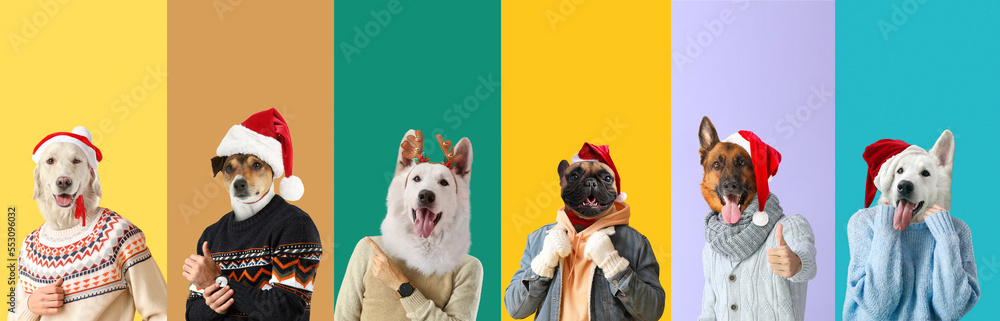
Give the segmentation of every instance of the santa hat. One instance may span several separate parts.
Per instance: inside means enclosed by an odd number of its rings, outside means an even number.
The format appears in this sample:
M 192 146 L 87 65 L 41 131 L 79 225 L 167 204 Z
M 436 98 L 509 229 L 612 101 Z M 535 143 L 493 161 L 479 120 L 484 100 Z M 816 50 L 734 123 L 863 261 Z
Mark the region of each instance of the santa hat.
M 571 161 L 571 164 L 583 161 L 596 161 L 608 165 L 612 170 L 615 176 L 616 189 L 618 193 L 616 201 L 621 202 L 625 201 L 627 197 L 627 194 L 621 191 L 621 178 L 611 157 L 608 145 L 602 145 L 598 146 L 590 143 L 585 143 L 578 154 L 574 155 Z
M 252 115 L 242 123 L 231 127 L 217 149 L 217 156 L 224 157 L 236 154 L 253 154 L 271 166 L 275 179 L 283 175 L 286 177 L 280 183 L 280 195 L 290 201 L 295 201 L 301 198 L 304 192 L 304 186 L 298 177 L 292 175 L 293 153 L 290 130 L 286 122 L 276 109 L 272 108 Z
M 768 222 L 768 215 L 763 211 L 769 194 L 769 183 L 772 177 L 776 174 L 781 159 L 781 155 L 777 150 L 763 142 L 757 135 L 750 131 L 742 130 L 731 135 L 722 141 L 738 145 L 750 154 L 751 161 L 756 180 L 758 204 L 758 210 L 753 216 L 753 224 L 760 226 L 765 226 Z
M 898 161 L 905 155 L 912 154 L 925 153 L 925 150 L 915 145 L 911 145 L 901 140 L 891 139 L 882 139 L 866 147 L 865 151 L 862 155 L 869 167 L 866 180 L 865 201 L 864 206 L 867 207 L 872 203 L 876 194 L 876 190 L 884 192 L 887 188 L 891 188 L 892 176 L 890 172 L 894 168 L 898 167 Z
M 92 144 L 92 136 L 89 130 L 82 126 L 77 126 L 70 132 L 58 132 L 50 134 L 45 137 L 37 144 L 33 150 L 32 159 L 36 164 L 39 164 L 41 156 L 48 147 L 56 143 L 69 143 L 75 145 L 81 149 L 86 156 L 89 165 L 96 181 L 98 176 L 96 172 L 99 163 L 103 158 L 101 150 Z M 86 212 L 82 195 L 79 195 L 75 201 L 74 217 L 82 220 L 82 223 L 85 227 Z

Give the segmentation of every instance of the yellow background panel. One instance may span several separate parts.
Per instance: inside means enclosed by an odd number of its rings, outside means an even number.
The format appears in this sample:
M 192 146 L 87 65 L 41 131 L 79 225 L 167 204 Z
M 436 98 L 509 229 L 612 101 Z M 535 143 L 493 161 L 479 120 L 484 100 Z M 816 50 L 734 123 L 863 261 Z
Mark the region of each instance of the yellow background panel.
M 31 159 L 31 150 L 45 135 L 59 131 L 69 131 L 77 125 L 87 126 L 93 134 L 95 145 L 103 151 L 104 159 L 98 170 L 104 194 L 100 204 L 121 214 L 143 230 L 154 258 L 167 279 L 171 274 L 167 268 L 166 189 L 166 95 L 167 87 L 166 0 L 122 1 L 88 1 L 42 0 L 38 1 L 6 1 L 0 11 L 0 27 L 5 41 L 0 44 L 0 117 L 4 122 L 6 136 L 2 139 L 0 165 L 6 173 L 0 188 L 0 205 L 17 207 L 17 247 L 25 236 L 43 223 L 37 205 L 32 199 L 34 163 Z
M 569 160 L 585 142 L 610 145 L 611 154 L 621 176 L 622 190 L 628 194 L 628 202 L 632 207 L 631 225 L 648 237 L 660 265 L 660 282 L 667 296 L 664 317 L 670 316 L 670 166 L 669 1 L 606 2 L 600 1 L 540 1 L 503 1 L 502 6 L 502 71 L 503 75 L 502 148 L 502 277 L 499 281 L 505 290 L 518 267 L 527 235 L 544 224 L 554 222 L 556 210 L 563 205 L 559 193 L 557 166 L 560 160 Z M 502 293 L 498 293 L 498 301 L 504 320 L 511 320 L 503 306 Z

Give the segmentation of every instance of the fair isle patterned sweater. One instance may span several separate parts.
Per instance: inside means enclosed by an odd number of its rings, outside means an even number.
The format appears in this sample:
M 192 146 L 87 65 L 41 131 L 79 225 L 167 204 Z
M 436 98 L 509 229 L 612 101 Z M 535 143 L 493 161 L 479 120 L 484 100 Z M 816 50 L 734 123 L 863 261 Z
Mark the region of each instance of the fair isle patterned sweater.
M 206 240 L 213 259 L 229 280 L 229 285 L 233 290 L 234 303 L 225 314 L 218 314 L 206 305 L 202 289 L 190 284 L 186 315 L 187 320 L 309 320 L 310 303 L 317 269 L 322 255 L 322 248 L 319 233 L 309 215 L 297 207 L 288 203 L 278 194 L 267 205 L 254 215 L 242 221 L 235 221 L 235 214 L 231 211 L 205 230 L 196 245 L 198 255 L 202 255 L 201 244 Z
M 88 225 L 82 225 L 64 230 L 52 230 L 49 224 L 44 224 L 27 236 L 22 244 L 19 260 L 19 274 L 13 311 L 9 311 L 8 320 L 97 320 L 120 321 L 132 320 L 136 311 L 146 320 L 167 320 L 166 301 L 167 293 L 165 281 L 146 244 L 143 232 L 129 221 L 111 210 L 99 207 L 96 216 L 87 219 Z M 63 310 L 54 315 L 40 317 L 30 312 L 27 306 L 28 297 L 37 289 L 55 282 L 60 276 L 64 279 L 63 286 L 65 293 Z

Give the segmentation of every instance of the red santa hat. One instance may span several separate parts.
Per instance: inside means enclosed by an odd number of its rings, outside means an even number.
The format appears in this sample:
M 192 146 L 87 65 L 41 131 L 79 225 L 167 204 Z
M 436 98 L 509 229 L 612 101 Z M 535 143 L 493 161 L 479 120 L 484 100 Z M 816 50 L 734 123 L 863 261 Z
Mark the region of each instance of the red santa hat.
M 608 165 L 612 170 L 615 176 L 616 189 L 618 193 L 616 201 L 621 202 L 625 201 L 627 197 L 626 193 L 622 192 L 621 187 L 621 178 L 611 157 L 608 145 L 600 145 L 600 146 L 585 142 L 579 153 L 575 154 L 571 161 L 571 164 L 583 161 L 596 161 Z
M 753 223 L 759 226 L 765 226 L 768 222 L 768 216 L 763 210 L 766 204 L 766 201 L 769 196 L 769 183 L 772 177 L 776 174 L 781 159 L 781 155 L 777 150 L 763 142 L 757 135 L 750 131 L 741 130 L 731 135 L 722 141 L 738 145 L 750 154 L 751 161 L 756 180 L 758 204 L 758 210 L 753 217 Z
M 57 132 L 48 135 L 39 142 L 34 148 L 32 156 L 32 160 L 38 165 L 41 155 L 44 153 L 45 149 L 55 143 L 70 143 L 76 145 L 86 154 L 88 163 L 92 169 L 96 170 L 99 163 L 103 158 L 100 150 L 92 144 L 92 136 L 88 129 L 82 126 L 77 126 L 70 132 Z
M 81 149 L 86 156 L 89 165 L 96 181 L 98 178 L 96 171 L 99 163 L 103 158 L 101 150 L 92 144 L 92 136 L 89 130 L 82 126 L 77 126 L 70 132 L 58 132 L 50 134 L 45 137 L 37 144 L 33 150 L 32 159 L 36 164 L 39 164 L 41 156 L 48 147 L 56 143 L 69 143 L 75 145 Z M 83 225 L 86 226 L 86 210 L 84 204 L 83 196 L 79 195 L 75 201 L 74 217 L 81 220 Z
M 280 183 L 279 193 L 284 198 L 292 202 L 300 199 L 304 192 L 304 186 L 298 177 L 292 175 L 293 153 L 290 130 L 286 122 L 276 109 L 272 108 L 252 115 L 240 124 L 231 127 L 217 149 L 217 156 L 225 157 L 235 154 L 253 154 L 271 166 L 275 178 L 286 176 Z
M 866 180 L 865 201 L 864 206 L 869 207 L 876 195 L 876 190 L 884 192 L 887 188 L 891 188 L 892 180 L 893 176 L 890 171 L 894 168 L 898 167 L 898 162 L 903 155 L 925 153 L 924 149 L 917 146 L 909 144 L 901 140 L 891 139 L 882 139 L 868 146 L 867 146 L 862 156 L 868 165 L 868 170 Z

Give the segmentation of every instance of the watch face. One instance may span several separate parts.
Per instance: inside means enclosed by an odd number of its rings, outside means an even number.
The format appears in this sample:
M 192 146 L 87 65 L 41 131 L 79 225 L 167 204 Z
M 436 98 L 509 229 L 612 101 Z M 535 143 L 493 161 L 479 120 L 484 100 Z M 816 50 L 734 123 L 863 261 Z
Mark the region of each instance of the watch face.
M 215 278 L 215 283 L 219 285 L 220 288 L 224 287 L 228 285 L 228 279 L 224 276 L 219 276 Z
M 410 296 L 413 292 L 414 290 L 411 284 L 409 283 L 403 283 L 399 288 L 397 291 L 400 295 L 402 297 L 406 297 Z

